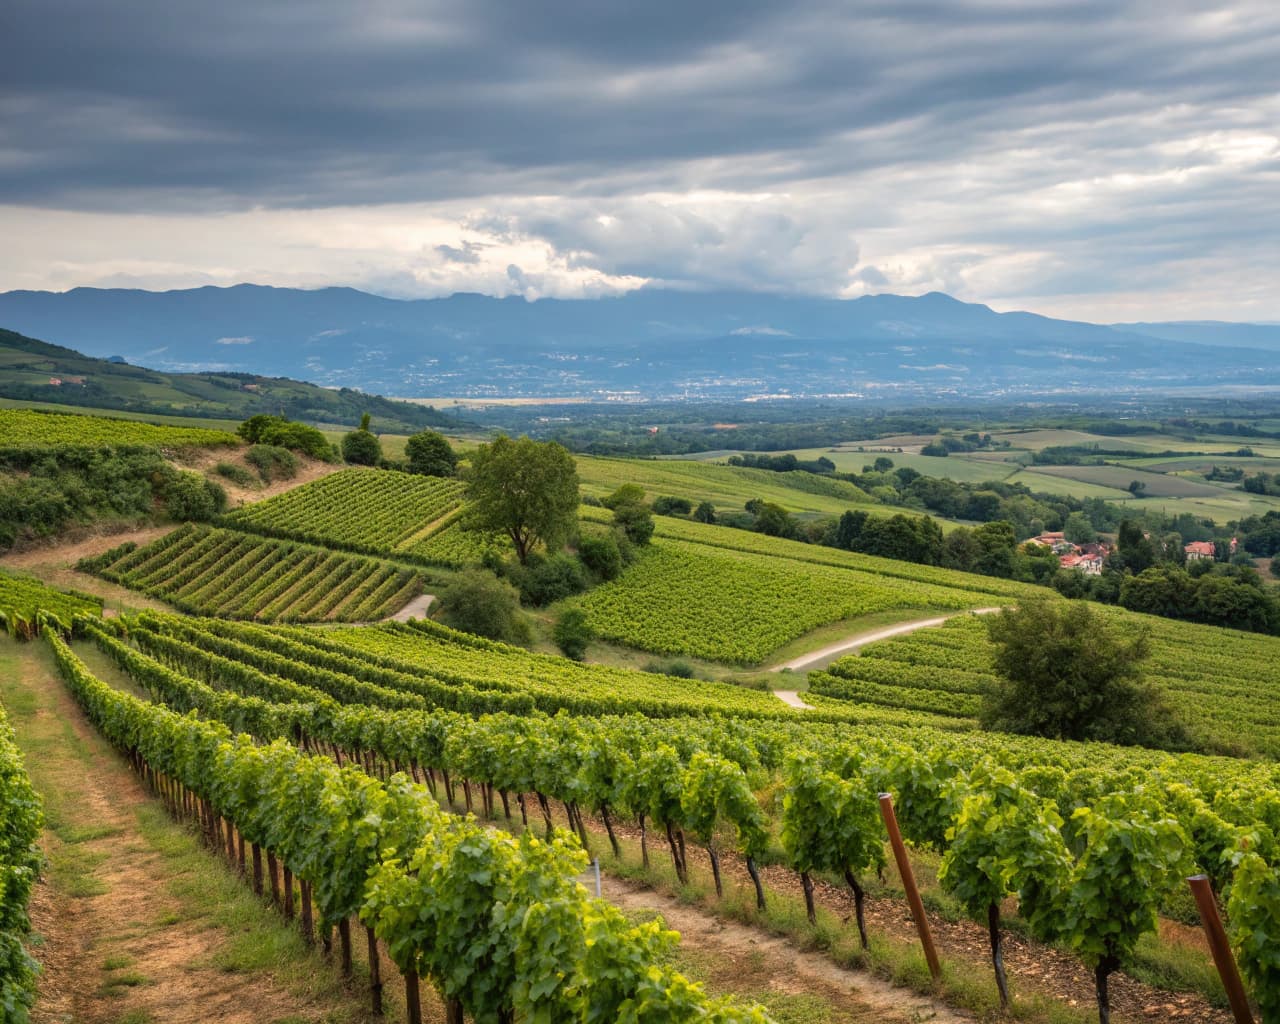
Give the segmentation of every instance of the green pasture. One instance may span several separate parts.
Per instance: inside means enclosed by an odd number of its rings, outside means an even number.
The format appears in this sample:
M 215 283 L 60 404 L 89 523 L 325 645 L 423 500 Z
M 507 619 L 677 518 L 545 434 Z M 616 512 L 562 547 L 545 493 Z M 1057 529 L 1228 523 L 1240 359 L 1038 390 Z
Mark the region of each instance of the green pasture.
M 1205 454 L 1200 455 L 1172 458 L 1154 457 L 1125 460 L 1124 465 L 1138 467 L 1153 472 L 1161 473 L 1191 471 L 1197 473 L 1207 473 L 1212 466 L 1229 467 L 1238 467 L 1253 471 L 1261 470 L 1272 471 L 1280 468 L 1280 458 L 1261 456 L 1248 457 Z
M 684 497 L 696 502 L 709 501 L 719 510 L 742 509 L 749 500 L 758 498 L 801 514 L 837 515 L 853 506 L 861 506 L 888 516 L 895 510 L 871 502 L 867 495 L 851 484 L 806 473 L 782 473 L 685 461 L 614 459 L 578 455 L 575 460 L 584 495 L 604 497 L 628 482 L 643 487 L 649 500 L 662 496 Z
M 1147 498 L 1140 501 L 1142 507 L 1154 507 L 1170 515 L 1186 513 L 1224 523 L 1254 515 L 1264 515 L 1267 511 L 1280 510 L 1280 499 L 1241 491 L 1221 488 L 1216 496 L 1181 498 Z
M 941 457 L 923 456 L 918 454 L 874 451 L 862 452 L 840 448 L 809 448 L 790 451 L 800 460 L 809 461 L 822 457 L 831 460 L 840 472 L 861 473 L 865 465 L 870 467 L 879 456 L 893 460 L 894 468 L 907 467 L 927 476 L 947 478 L 961 482 L 972 483 L 1004 479 L 1018 471 L 1018 465 L 1009 461 L 1010 455 L 1002 452 L 1000 458 L 978 457 L 978 453 L 964 453 Z
M 1127 490 L 1025 470 L 1010 477 L 1007 482 L 1013 484 L 1022 484 L 1036 492 L 1069 496 L 1081 499 L 1092 498 L 1101 498 L 1111 501 L 1124 501 L 1132 498 Z M 1134 474 L 1130 474 L 1128 479 L 1132 479 Z
M 1181 477 L 1147 471 L 1126 465 L 1107 465 L 1062 466 L 1034 466 L 1034 473 L 1038 475 L 1126 491 L 1131 481 L 1137 480 L 1145 484 L 1147 497 L 1215 497 L 1219 489 L 1208 483 L 1194 481 Z

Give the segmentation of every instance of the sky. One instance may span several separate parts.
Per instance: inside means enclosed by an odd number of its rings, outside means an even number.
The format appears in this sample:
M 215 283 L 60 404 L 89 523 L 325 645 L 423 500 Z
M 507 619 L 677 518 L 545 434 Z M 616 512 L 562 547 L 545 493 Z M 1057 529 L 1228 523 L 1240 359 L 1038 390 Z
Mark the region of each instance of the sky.
M 1268 0 L 1221 4 L 1115 0 L 861 3 L 796 0 L 559 0 L 223 0 L 199 5 L 163 0 L 6 0 L 0 10 L 0 224 L 0 290 L 87 286 L 161 289 L 244 282 L 306 287 L 341 284 L 399 297 L 471 292 L 584 298 L 642 287 L 761 290 L 833 296 L 944 291 L 968 301 L 1092 321 L 1207 319 L 1280 321 L 1280 3 Z

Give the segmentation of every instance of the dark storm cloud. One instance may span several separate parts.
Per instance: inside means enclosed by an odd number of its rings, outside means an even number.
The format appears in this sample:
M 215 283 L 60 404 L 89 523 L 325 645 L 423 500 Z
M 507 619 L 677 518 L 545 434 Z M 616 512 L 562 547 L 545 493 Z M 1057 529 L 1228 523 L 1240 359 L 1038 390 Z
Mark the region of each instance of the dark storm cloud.
M 1239 4 L 1211 13 L 1198 4 L 1039 3 L 885 4 L 721 2 L 628 4 L 591 2 L 225 2 L 197 5 L 131 0 L 11 0 L 0 14 L 0 31 L 11 44 L 0 77 L 0 200 L 15 204 L 100 209 L 298 207 L 369 202 L 418 202 L 488 195 L 621 195 L 645 190 L 760 189 L 900 164 L 961 159 L 984 148 L 1016 146 L 1047 124 L 1075 126 L 1085 157 L 1092 146 L 1140 146 L 1161 135 L 1160 111 L 1247 106 L 1280 90 L 1280 15 L 1273 3 Z M 1108 117 L 1150 115 L 1149 136 L 1105 139 Z

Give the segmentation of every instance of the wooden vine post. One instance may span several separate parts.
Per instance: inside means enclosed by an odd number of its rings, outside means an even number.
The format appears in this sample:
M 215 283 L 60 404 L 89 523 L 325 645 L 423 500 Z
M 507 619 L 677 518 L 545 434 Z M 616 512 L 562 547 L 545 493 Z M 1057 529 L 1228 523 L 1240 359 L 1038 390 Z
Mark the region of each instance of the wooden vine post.
M 879 800 L 881 811 L 889 836 L 896 864 L 904 886 L 913 918 L 918 932 L 932 978 L 936 981 L 940 978 L 941 968 L 921 898 L 900 832 L 893 806 L 892 796 L 887 793 L 880 793 Z
M 1232 1013 L 1237 1024 L 1254 1024 L 1254 1020 L 1219 913 L 1209 878 L 1202 874 L 1187 879 L 1198 908 L 1210 950 L 1225 990 Z

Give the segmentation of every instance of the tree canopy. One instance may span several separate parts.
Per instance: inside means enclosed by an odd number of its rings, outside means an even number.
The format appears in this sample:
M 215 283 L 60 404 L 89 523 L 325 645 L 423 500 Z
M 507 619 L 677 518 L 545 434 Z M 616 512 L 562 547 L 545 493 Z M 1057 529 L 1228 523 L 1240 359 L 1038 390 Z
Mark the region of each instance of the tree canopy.
M 1007 609 L 986 621 L 996 647 L 995 665 L 1001 681 L 984 696 L 982 719 L 985 727 L 1053 738 L 1164 746 L 1183 746 L 1186 740 L 1158 691 L 1141 680 L 1141 664 L 1151 650 L 1146 630 L 1121 636 L 1084 602 L 1029 601 L 1017 609 Z
M 554 442 L 536 442 L 525 436 L 515 440 L 500 434 L 492 443 L 483 445 L 473 454 L 467 477 L 469 509 L 466 522 L 471 528 L 510 537 L 521 564 L 526 562 L 531 551 L 541 544 L 552 550 L 561 546 L 574 528 L 579 500 L 578 479 L 574 461 L 566 449 Z
M 429 430 L 425 430 L 411 436 L 407 439 L 405 448 L 408 472 L 439 477 L 451 477 L 456 469 L 458 458 L 448 440 L 440 433 Z
M 359 428 L 344 435 L 341 442 L 341 451 L 344 462 L 357 465 L 376 466 L 381 460 L 382 456 L 380 441 L 369 429 L 370 415 L 366 412 L 361 419 Z

